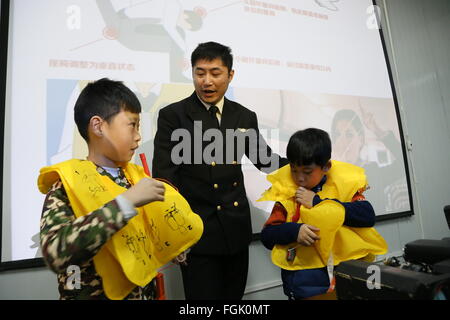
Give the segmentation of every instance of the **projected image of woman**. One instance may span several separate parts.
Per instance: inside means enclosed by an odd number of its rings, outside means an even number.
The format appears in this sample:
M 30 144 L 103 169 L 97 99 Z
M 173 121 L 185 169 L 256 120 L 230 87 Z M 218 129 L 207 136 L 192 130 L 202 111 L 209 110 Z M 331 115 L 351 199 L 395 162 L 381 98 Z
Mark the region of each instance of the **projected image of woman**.
M 333 118 L 331 129 L 331 136 L 333 144 L 334 159 L 351 163 L 363 167 L 370 182 L 370 188 L 367 192 L 367 198 L 373 202 L 375 210 L 377 214 L 389 213 L 401 211 L 409 209 L 406 181 L 402 167 L 402 151 L 400 143 L 396 138 L 391 130 L 382 130 L 374 118 L 372 114 L 365 112 L 361 107 L 362 120 L 358 114 L 352 109 L 342 109 L 336 112 Z M 383 144 L 384 149 L 377 149 L 376 152 L 370 152 L 372 147 L 366 140 L 366 128 L 374 133 L 379 143 Z M 375 155 L 371 159 L 370 155 Z

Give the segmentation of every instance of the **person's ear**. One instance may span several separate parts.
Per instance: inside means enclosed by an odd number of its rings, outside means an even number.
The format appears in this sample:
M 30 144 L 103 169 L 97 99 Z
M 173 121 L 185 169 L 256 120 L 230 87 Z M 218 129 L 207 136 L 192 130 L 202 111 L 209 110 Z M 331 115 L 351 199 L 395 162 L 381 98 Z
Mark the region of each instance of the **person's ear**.
M 103 136 L 102 127 L 103 123 L 103 119 L 99 116 L 92 116 L 89 122 L 89 127 L 92 134 L 99 138 Z
M 229 73 L 229 81 L 231 82 L 234 76 L 234 72 L 235 74 L 234 70 L 231 70 Z
M 325 165 L 323 168 L 324 173 L 325 172 L 327 172 L 331 169 L 332 163 L 330 159 Z

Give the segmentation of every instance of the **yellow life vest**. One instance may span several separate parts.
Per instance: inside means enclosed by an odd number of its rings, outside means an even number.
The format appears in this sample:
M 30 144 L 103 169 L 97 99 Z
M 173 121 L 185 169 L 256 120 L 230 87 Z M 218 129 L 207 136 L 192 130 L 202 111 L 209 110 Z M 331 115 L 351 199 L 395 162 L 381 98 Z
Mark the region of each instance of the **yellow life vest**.
M 272 251 L 272 262 L 281 268 L 288 270 L 298 270 L 326 267 L 331 254 L 335 266 L 341 262 L 353 259 L 373 260 L 376 255 L 385 254 L 387 250 L 387 244 L 380 234 L 373 228 L 354 228 L 343 225 L 345 217 L 345 208 L 338 202 L 331 200 L 324 200 L 310 209 L 301 206 L 301 215 L 298 223 L 304 223 L 312 225 L 320 229 L 319 233 L 320 239 L 311 246 L 298 246 L 297 242 L 286 245 L 275 245 Z M 367 185 L 364 169 L 351 164 L 332 160 L 332 167 L 327 174 L 327 179 L 321 191 L 317 193 L 321 199 L 336 199 L 342 202 L 350 202 L 356 193 L 365 189 Z M 278 201 L 283 205 L 288 213 L 287 222 L 292 222 L 292 218 L 296 210 L 295 193 L 298 187 L 292 178 L 289 164 L 267 176 L 268 181 L 272 183 L 271 188 L 266 191 L 258 201 Z M 287 260 L 288 249 L 296 247 L 296 255 L 292 261 Z
M 164 183 L 165 187 L 165 201 L 153 202 L 137 209 L 138 214 L 128 221 L 127 225 L 114 234 L 94 257 L 94 264 L 97 272 L 102 278 L 104 291 L 109 299 L 124 299 L 137 285 L 142 287 L 148 284 L 156 275 L 159 268 L 196 243 L 200 238 L 203 232 L 203 224 L 201 218 L 192 211 L 187 201 L 169 184 Z M 57 180 L 61 179 L 76 217 L 81 217 L 99 208 L 127 190 L 112 181 L 109 177 L 99 174 L 93 162 L 83 160 L 73 159 L 40 169 L 38 181 L 39 190 L 45 194 Z M 123 168 L 125 176 L 133 186 L 146 176 L 142 167 L 129 163 Z

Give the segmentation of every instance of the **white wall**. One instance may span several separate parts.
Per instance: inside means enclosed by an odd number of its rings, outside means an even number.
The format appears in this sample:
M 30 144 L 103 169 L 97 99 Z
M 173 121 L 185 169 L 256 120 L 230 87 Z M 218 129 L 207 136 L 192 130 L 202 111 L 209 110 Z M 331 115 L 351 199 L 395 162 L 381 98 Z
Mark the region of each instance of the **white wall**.
M 412 145 L 412 150 L 408 154 L 414 203 L 415 215 L 409 218 L 378 223 L 377 228 L 387 241 L 391 253 L 401 254 L 401 250 L 406 243 L 419 238 L 440 239 L 450 235 L 443 212 L 443 206 L 450 203 L 450 34 L 448 30 L 450 23 L 450 2 L 446 0 L 425 1 L 421 0 L 384 0 L 378 2 L 383 12 L 387 12 L 387 19 L 383 20 L 384 32 L 392 65 L 393 75 L 396 87 L 404 133 Z M 54 299 L 58 298 L 56 276 L 46 269 L 35 269 L 0 273 L 0 299 Z M 269 253 L 260 243 L 253 243 L 250 252 L 251 257 L 246 299 L 285 299 L 280 286 L 280 274 L 278 269 L 270 263 Z M 177 267 L 166 270 L 166 289 L 169 299 L 183 299 L 181 276 Z

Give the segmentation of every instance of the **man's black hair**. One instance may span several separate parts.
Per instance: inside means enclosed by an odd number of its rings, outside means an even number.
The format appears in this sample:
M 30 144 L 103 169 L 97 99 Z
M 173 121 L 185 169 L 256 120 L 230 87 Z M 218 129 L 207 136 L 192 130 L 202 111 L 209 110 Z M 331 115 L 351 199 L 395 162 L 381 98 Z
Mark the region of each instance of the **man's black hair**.
M 211 61 L 217 58 L 220 58 L 225 66 L 227 67 L 229 72 L 232 70 L 233 64 L 233 57 L 230 48 L 221 44 L 214 42 L 208 42 L 204 43 L 200 43 L 195 50 L 191 53 L 191 64 L 193 68 L 198 60 L 204 60 Z
M 122 110 L 137 113 L 141 113 L 141 106 L 139 101 L 134 93 L 120 81 L 115 81 L 105 78 L 89 83 L 81 92 L 76 102 L 74 109 L 74 119 L 80 134 L 87 142 L 89 141 L 88 132 L 88 128 L 90 120 L 93 116 L 98 116 L 109 123 L 112 118 Z
M 310 128 L 298 131 L 292 135 L 288 143 L 287 150 L 287 157 L 290 163 L 300 166 L 315 164 L 322 167 L 326 165 L 331 158 L 331 142 L 328 132 L 315 128 Z

